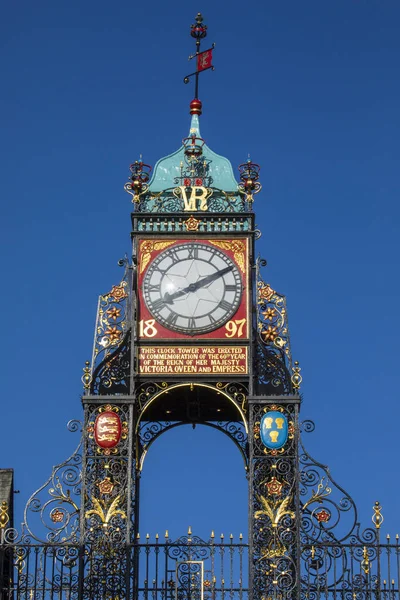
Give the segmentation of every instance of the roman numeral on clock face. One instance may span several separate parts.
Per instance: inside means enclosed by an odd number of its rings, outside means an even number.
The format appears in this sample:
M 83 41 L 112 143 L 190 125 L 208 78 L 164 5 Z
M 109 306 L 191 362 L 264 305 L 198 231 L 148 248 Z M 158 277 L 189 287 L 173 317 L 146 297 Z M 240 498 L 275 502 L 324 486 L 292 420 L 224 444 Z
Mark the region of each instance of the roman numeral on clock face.
M 160 298 L 152 302 L 152 306 L 155 311 L 160 311 L 165 305 L 164 299 L 162 298 Z
M 188 250 L 188 254 L 187 258 L 190 259 L 198 259 L 199 252 L 197 247 L 189 247 Z
M 169 325 L 173 325 L 177 322 L 178 316 L 176 313 L 172 312 L 171 311 L 166 320 Z
M 195 318 L 191 317 L 189 317 L 188 322 L 189 320 L 188 325 L 189 329 L 194 329 L 196 325 L 196 321 Z
M 178 255 L 175 250 L 171 249 L 169 252 L 169 255 L 172 260 L 174 263 L 178 263 L 180 260 L 179 256 Z
M 235 292 L 237 288 L 236 287 L 236 286 L 232 284 L 229 284 L 225 286 L 225 290 L 227 291 L 231 291 Z
M 219 303 L 219 305 L 217 305 L 225 311 L 230 311 L 233 305 L 224 299 L 222 299 Z

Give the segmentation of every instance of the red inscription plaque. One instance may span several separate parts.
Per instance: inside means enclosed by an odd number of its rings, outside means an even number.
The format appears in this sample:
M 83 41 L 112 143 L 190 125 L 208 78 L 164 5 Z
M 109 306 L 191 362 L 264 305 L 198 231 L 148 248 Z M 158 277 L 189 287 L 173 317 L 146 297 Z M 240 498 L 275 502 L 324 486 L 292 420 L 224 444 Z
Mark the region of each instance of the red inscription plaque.
M 97 445 L 105 449 L 113 448 L 119 443 L 122 433 L 122 428 L 120 418 L 116 413 L 110 411 L 106 411 L 97 416 L 94 426 L 94 435 Z
M 146 375 L 174 375 L 178 374 L 215 375 L 225 374 L 232 375 L 244 375 L 248 373 L 248 348 L 244 346 L 144 346 L 139 349 L 139 373 Z

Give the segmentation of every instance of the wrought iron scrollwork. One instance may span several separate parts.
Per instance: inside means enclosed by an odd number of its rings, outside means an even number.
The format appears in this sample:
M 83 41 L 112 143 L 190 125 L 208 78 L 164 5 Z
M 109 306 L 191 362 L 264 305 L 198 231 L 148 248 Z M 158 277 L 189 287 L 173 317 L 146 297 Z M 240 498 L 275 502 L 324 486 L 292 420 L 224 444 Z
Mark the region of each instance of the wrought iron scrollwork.
M 327 466 L 318 462 L 309 455 L 301 441 L 299 441 L 299 473 L 301 506 L 302 514 L 301 535 L 304 543 L 315 544 L 319 542 L 326 543 L 346 543 L 357 544 L 370 543 L 376 539 L 376 531 L 370 528 L 361 532 L 357 514 L 357 509 L 354 501 L 348 493 L 333 479 Z
M 124 378 L 119 370 L 126 367 L 121 365 L 121 354 L 118 350 L 125 345 L 130 327 L 131 291 L 132 285 L 130 268 L 126 265 L 125 275 L 120 284 L 113 286 L 110 292 L 99 297 L 97 313 L 92 361 L 91 366 L 87 363 L 84 372 L 83 381 L 85 390 L 89 390 L 93 393 L 112 393 L 110 389 L 113 384 L 121 382 Z M 104 387 L 108 390 L 104 392 L 98 391 L 100 387 Z M 99 371 L 103 372 L 99 377 Z
M 130 334 L 130 330 L 128 330 L 123 339 L 121 344 L 113 353 L 109 353 L 97 367 L 93 373 L 91 387 L 91 393 L 98 395 L 123 394 L 129 394 L 130 390 L 129 384 L 131 359 L 130 354 L 131 343 Z
M 297 464 L 297 421 L 298 403 L 274 404 L 270 395 L 269 399 L 250 404 L 250 419 L 251 427 L 250 462 L 252 529 L 253 583 L 257 598 L 276 597 L 288 598 L 292 596 L 297 585 L 299 576 L 297 564 L 298 514 L 297 515 L 298 497 L 296 468 Z M 282 422 L 287 422 L 287 432 L 284 445 L 277 447 L 266 445 L 264 434 L 261 430 L 269 413 L 274 416 L 279 427 L 283 427 Z M 266 428 L 272 428 L 273 417 L 266 421 Z M 278 438 L 274 435 L 270 435 L 271 440 Z
M 50 477 L 29 499 L 25 508 L 20 539 L 22 543 L 41 542 L 57 543 L 74 542 L 79 539 L 79 523 L 81 499 L 82 469 L 82 439 L 73 454 L 64 462 L 54 467 Z M 15 543 L 19 539 L 16 529 L 7 529 L 3 540 L 7 543 Z M 72 433 L 82 429 L 79 421 L 73 420 L 68 423 L 68 428 Z
M 128 499 L 131 493 L 130 460 L 130 445 L 128 424 L 130 420 L 130 410 L 128 405 L 123 404 L 115 405 L 108 404 L 104 405 L 89 405 L 86 410 L 87 419 L 86 426 L 86 459 L 85 482 L 85 508 L 84 512 L 86 541 L 93 544 L 102 552 L 111 551 L 112 547 L 126 542 L 129 516 Z M 116 417 L 120 424 L 120 434 L 114 439 L 119 441 L 114 446 L 109 435 L 105 435 L 103 445 L 99 445 L 99 428 L 101 433 L 110 430 L 110 425 L 104 424 L 99 420 L 102 414 Z
M 261 279 L 260 268 L 266 264 L 265 260 L 258 258 L 256 262 L 257 298 L 257 339 L 255 356 L 256 366 L 256 387 L 262 394 L 290 394 L 299 388 L 299 374 L 291 375 L 292 363 L 286 303 L 286 298 L 277 292 L 268 284 Z

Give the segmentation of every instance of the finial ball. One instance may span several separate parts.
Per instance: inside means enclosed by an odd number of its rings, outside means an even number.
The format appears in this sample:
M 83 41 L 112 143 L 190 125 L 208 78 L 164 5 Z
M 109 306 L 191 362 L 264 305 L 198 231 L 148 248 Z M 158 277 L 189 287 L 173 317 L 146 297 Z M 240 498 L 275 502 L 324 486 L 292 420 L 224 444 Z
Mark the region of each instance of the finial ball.
M 193 115 L 195 114 L 200 115 L 202 114 L 202 102 L 198 99 L 193 99 L 190 104 L 190 114 Z

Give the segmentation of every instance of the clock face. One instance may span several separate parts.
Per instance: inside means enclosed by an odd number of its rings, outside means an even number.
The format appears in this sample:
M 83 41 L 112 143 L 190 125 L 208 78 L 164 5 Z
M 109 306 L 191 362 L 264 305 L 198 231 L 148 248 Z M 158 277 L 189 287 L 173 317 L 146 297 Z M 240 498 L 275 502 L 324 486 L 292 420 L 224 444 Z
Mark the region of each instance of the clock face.
M 143 295 L 147 308 L 157 321 L 170 330 L 191 335 L 203 334 L 219 328 L 235 314 L 239 307 L 242 295 L 242 285 L 240 273 L 235 263 L 225 254 L 217 248 L 198 242 L 186 242 L 167 249 L 160 253 L 149 266 L 143 280 Z

